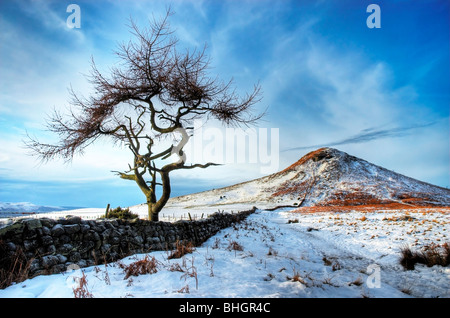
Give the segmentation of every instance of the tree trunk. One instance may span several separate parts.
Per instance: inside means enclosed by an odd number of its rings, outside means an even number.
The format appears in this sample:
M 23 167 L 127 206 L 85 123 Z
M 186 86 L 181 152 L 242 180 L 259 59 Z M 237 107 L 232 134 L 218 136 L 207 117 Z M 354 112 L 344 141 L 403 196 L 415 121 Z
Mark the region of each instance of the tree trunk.
M 147 203 L 148 207 L 148 217 L 150 221 L 159 221 L 159 211 L 154 211 L 154 209 L 155 203 Z
M 159 221 L 159 213 L 163 208 L 167 202 L 170 197 L 171 190 L 169 174 L 169 171 L 160 171 L 161 178 L 163 191 L 161 196 L 157 202 L 153 201 L 154 197 L 147 197 L 148 210 L 148 214 L 149 220 L 154 221 Z

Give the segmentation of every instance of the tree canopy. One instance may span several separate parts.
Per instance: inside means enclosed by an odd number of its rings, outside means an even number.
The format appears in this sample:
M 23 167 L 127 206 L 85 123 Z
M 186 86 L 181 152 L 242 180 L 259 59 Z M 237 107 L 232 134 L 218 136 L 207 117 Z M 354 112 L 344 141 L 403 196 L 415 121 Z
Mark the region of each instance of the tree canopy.
M 80 96 L 70 87 L 70 111 L 64 115 L 56 109 L 47 122 L 47 128 L 59 137 L 59 142 L 55 144 L 43 143 L 29 136 L 26 145 L 42 160 L 46 162 L 59 157 L 70 162 L 76 154 L 82 154 L 85 148 L 100 138 L 108 137 L 113 141 L 126 144 L 134 156 L 134 160 L 124 172 L 117 172 L 121 178 L 135 181 L 147 199 L 150 219 L 157 220 L 159 212 L 169 199 L 171 191 L 169 173 L 178 169 L 205 168 L 215 163 L 185 165 L 184 159 L 157 167 L 156 160 L 169 158 L 173 154 L 174 147 L 156 151 L 156 146 L 163 137 L 176 131 L 185 132 L 196 118 L 214 118 L 228 125 L 248 125 L 256 122 L 262 117 L 263 113 L 254 114 L 253 106 L 260 101 L 260 85 L 255 85 L 252 92 L 241 98 L 232 87 L 232 81 L 224 82 L 208 74 L 210 62 L 206 55 L 206 49 L 190 51 L 178 49 L 178 41 L 170 27 L 168 20 L 171 15 L 170 9 L 162 19 L 150 21 L 149 26 L 145 28 L 139 28 L 134 20 L 130 20 L 129 28 L 133 37 L 130 41 L 120 44 L 115 52 L 119 60 L 117 66 L 111 67 L 109 76 L 102 75 L 92 58 L 91 63 L 91 72 L 88 79 L 93 88 L 93 92 L 89 97 Z M 162 196 L 156 199 L 156 186 L 162 186 Z M 177 150 L 180 157 L 184 155 L 182 147 Z

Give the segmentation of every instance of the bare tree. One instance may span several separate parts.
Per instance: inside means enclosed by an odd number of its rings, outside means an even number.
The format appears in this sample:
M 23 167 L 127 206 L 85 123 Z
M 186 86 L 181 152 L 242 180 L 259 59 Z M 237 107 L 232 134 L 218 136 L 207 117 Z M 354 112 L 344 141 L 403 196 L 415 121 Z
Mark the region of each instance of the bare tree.
M 262 114 L 252 115 L 252 108 L 260 99 L 260 87 L 256 84 L 252 93 L 240 98 L 231 87 L 232 82 L 224 83 L 207 75 L 209 61 L 205 54 L 205 50 L 191 52 L 186 49 L 183 54 L 177 50 L 177 41 L 167 21 L 171 14 L 170 9 L 163 19 L 150 21 L 149 27 L 140 29 L 132 19 L 129 27 L 133 37 L 128 43 L 122 43 L 115 52 L 120 62 L 117 66 L 110 69 L 110 77 L 106 77 L 99 71 L 93 59 L 89 81 L 93 86 L 95 92 L 87 98 L 82 97 L 71 88 L 70 112 L 65 115 L 55 110 L 47 123 L 47 128 L 58 135 L 60 141 L 56 144 L 41 143 L 35 138 L 28 136 L 27 147 L 45 163 L 58 157 L 70 162 L 76 154 L 82 154 L 86 147 L 102 137 L 109 137 L 115 142 L 125 143 L 134 156 L 134 160 L 125 171 L 116 173 L 123 179 L 135 181 L 147 199 L 149 220 L 158 220 L 158 215 L 170 197 L 171 189 L 169 175 L 171 171 L 182 169 L 205 168 L 215 163 L 185 165 L 185 160 L 163 164 L 174 152 L 174 145 L 164 150 L 155 150 L 165 136 L 173 136 L 174 132 L 186 130 L 194 119 L 213 117 L 228 125 L 252 124 L 261 118 Z M 162 194 L 157 199 L 156 188 L 162 186 Z M 181 157 L 185 155 L 181 146 L 176 153 Z

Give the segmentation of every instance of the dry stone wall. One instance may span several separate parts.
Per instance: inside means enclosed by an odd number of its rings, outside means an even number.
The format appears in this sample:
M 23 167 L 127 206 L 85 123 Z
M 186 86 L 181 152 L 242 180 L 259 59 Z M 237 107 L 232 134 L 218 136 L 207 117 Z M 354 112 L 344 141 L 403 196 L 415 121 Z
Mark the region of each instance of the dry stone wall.
M 110 262 L 129 255 L 160 250 L 173 250 L 177 241 L 191 242 L 194 246 L 198 246 L 222 229 L 230 226 L 234 223 L 244 220 L 247 216 L 255 211 L 254 207 L 252 210 L 232 214 L 226 213 L 215 213 L 204 219 L 193 221 L 161 222 L 155 222 L 139 219 L 131 221 L 116 219 L 84 220 L 76 216 L 71 216 L 55 220 L 47 218 L 26 219 L 18 221 L 6 227 L 0 229 L 0 270 L 7 271 L 6 267 L 13 263 L 13 258 L 20 254 L 22 262 L 29 262 L 29 277 L 45 274 L 50 274 L 63 272 L 72 264 L 84 267 Z

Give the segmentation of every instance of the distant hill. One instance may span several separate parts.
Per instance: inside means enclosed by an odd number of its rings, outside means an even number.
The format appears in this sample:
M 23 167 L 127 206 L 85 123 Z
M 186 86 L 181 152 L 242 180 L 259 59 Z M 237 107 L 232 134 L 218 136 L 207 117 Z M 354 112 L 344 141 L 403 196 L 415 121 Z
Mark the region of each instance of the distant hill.
M 31 214 L 51 212 L 77 209 L 80 207 L 60 206 L 43 206 L 37 205 L 27 202 L 0 202 L 0 217 L 7 217 L 25 215 Z
M 282 205 L 309 206 L 343 206 L 396 203 L 414 206 L 450 206 L 450 190 L 414 179 L 394 172 L 333 148 L 322 148 L 309 153 L 282 171 L 257 179 L 226 187 L 178 197 L 169 200 L 169 205 L 184 206 L 196 206 L 200 205 L 215 206 L 238 203 L 253 203 L 262 209 Z

